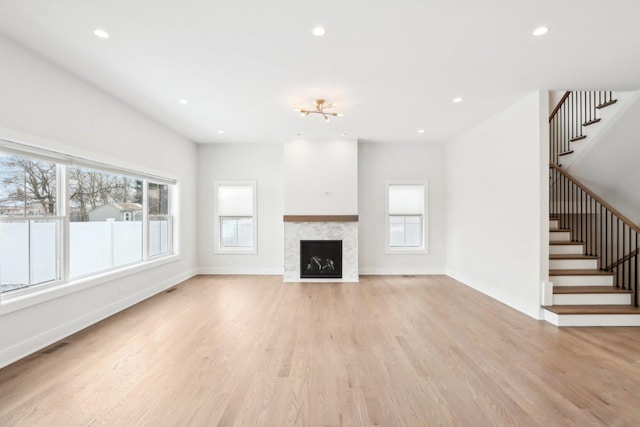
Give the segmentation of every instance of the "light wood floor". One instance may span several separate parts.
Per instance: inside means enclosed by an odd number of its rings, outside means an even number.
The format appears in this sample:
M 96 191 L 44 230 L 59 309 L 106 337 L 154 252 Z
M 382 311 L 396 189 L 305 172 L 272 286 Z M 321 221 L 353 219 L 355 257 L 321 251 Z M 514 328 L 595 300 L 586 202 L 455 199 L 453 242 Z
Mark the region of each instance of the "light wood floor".
M 249 426 L 450 426 L 640 426 L 640 328 L 558 328 L 529 318 L 444 276 L 392 277 L 363 277 L 360 284 L 283 284 L 277 276 L 199 276 L 67 339 L 64 343 L 0 370 L 0 426 Z

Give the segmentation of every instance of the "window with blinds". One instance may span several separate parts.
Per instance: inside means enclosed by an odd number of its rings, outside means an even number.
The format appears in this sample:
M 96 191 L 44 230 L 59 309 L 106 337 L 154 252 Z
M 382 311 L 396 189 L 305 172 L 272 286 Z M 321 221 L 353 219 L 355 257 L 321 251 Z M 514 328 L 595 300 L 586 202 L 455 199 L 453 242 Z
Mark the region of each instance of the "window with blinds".
M 218 181 L 216 185 L 216 210 L 217 252 L 256 253 L 256 181 Z
M 416 183 L 387 183 L 387 249 L 391 251 L 397 250 L 402 251 L 412 250 L 421 251 L 425 250 L 425 223 L 426 201 L 426 183 L 422 182 Z

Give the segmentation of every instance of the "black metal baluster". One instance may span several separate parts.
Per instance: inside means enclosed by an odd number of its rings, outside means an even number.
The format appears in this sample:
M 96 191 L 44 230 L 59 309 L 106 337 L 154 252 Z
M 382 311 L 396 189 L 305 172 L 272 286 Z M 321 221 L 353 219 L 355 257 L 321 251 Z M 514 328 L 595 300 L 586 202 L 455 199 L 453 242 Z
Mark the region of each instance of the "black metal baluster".
M 632 255 L 631 234 L 632 229 L 628 226 L 627 225 L 628 235 L 628 242 L 627 253 L 629 257 L 628 263 L 629 263 L 627 271 L 627 279 L 626 283 L 629 288 L 627 289 L 630 289 L 631 283 L 631 259 Z
M 612 263 L 614 263 L 621 258 L 623 249 L 620 245 L 623 245 L 623 233 L 620 232 L 620 220 L 616 216 L 616 230 L 615 228 L 616 246 L 615 244 L 616 250 L 615 255 L 612 259 Z M 624 272 L 623 263 L 618 265 L 618 271 Z M 620 276 L 616 276 L 617 280 Z M 606 96 L 605 92 L 602 94 Z M 619 275 L 623 277 L 623 274 Z
M 604 231 L 604 240 L 601 239 L 601 243 L 604 255 L 604 263 L 602 267 L 603 269 L 608 265 L 607 262 L 609 259 L 609 250 L 608 246 L 604 242 L 609 242 L 609 216 L 605 210 L 604 215 L 604 226 L 605 224 Z M 602 213 L 603 209 L 601 204 L 600 206 L 600 212 Z
M 579 109 L 580 107 L 580 116 L 579 125 L 581 129 L 582 134 L 583 124 L 586 118 L 586 116 L 584 113 L 584 107 L 585 99 L 584 99 L 586 94 L 585 92 L 581 92 Z
M 624 261 L 626 241 L 626 235 L 625 228 L 626 224 L 622 223 L 622 237 L 621 241 L 622 245 L 622 248 L 617 258 L 618 259 L 622 258 L 623 259 L 621 267 L 622 273 L 620 277 L 616 277 L 616 281 L 619 288 L 620 284 L 624 281 L 626 273 L 626 261 Z M 620 221 L 618 221 L 619 223 L 619 227 L 620 225 Z
M 636 231 L 636 256 L 632 258 L 634 259 L 633 263 L 635 266 L 636 277 L 634 281 L 633 280 L 634 286 L 633 294 L 634 296 L 634 303 L 633 305 L 637 307 L 638 305 L 638 251 L 638 234 Z

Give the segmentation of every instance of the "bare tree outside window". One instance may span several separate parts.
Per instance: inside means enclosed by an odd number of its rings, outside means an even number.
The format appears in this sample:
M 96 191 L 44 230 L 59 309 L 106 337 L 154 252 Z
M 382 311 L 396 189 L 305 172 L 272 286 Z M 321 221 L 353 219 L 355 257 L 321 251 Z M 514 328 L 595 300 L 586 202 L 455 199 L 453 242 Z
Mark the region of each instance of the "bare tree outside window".
M 0 194 L 0 215 L 11 216 L 51 216 L 56 214 L 56 193 L 57 169 L 54 163 L 11 155 L 0 155 L 0 182 L 3 190 Z

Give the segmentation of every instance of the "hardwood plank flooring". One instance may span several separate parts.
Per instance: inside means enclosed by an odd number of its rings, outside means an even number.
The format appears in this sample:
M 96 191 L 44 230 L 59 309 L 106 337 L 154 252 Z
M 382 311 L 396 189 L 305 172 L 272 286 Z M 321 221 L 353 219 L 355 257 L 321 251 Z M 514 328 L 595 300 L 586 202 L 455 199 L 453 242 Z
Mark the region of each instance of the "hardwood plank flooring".
M 521 314 L 445 276 L 364 276 L 359 284 L 321 283 L 282 283 L 280 276 L 198 276 L 179 285 L 173 292 L 161 294 L 63 340 L 64 345 L 53 346 L 0 370 L 0 426 L 471 426 L 640 426 L 640 328 L 558 328 Z

